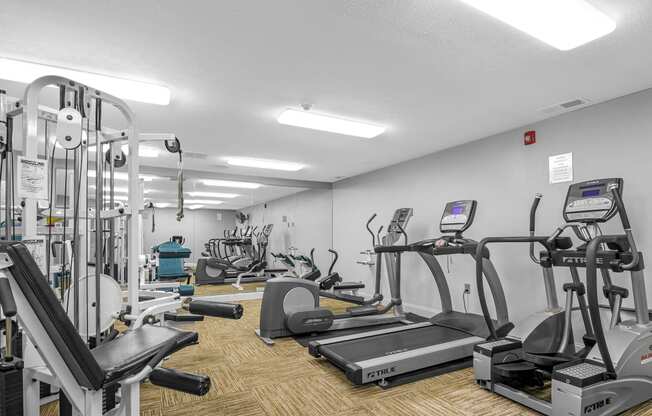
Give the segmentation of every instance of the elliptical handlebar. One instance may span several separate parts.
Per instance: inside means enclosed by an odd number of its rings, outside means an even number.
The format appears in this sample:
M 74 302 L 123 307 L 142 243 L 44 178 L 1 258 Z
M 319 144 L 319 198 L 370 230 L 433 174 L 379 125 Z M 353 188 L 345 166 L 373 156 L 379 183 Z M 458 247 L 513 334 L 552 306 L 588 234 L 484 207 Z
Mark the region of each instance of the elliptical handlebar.
M 399 229 L 401 234 L 403 234 L 404 240 L 404 245 L 408 245 L 408 238 L 407 234 L 404 229 L 401 225 L 401 224 L 397 222 L 396 225 L 397 225 Z
M 310 260 L 311 264 L 310 265 L 312 270 L 316 269 L 315 261 L 314 260 L 314 256 L 315 248 L 312 248 L 310 252 Z
M 632 233 L 631 226 L 622 198 L 617 186 L 612 186 L 611 191 L 620 216 L 624 231 L 633 256 L 631 262 L 621 266 L 623 269 L 628 270 L 637 266 L 639 262 L 639 255 L 635 241 Z
M 378 230 L 377 233 L 377 237 L 378 245 L 382 244 L 381 243 L 381 239 L 380 234 L 385 226 L 381 225 Z M 374 246 L 375 248 L 375 243 Z
M 530 237 L 534 237 L 536 226 L 536 213 L 541 200 L 543 196 L 541 193 L 536 193 L 530 210 L 529 225 L 529 233 Z M 534 242 L 530 242 L 530 247 L 529 252 L 531 260 L 536 264 L 540 264 L 540 261 L 536 257 L 534 251 Z
M 328 251 L 334 255 L 334 257 L 328 271 L 328 275 L 332 274 L 332 272 L 337 261 L 339 257 L 338 252 L 333 249 L 328 249 Z
M 374 220 L 377 215 L 375 212 L 368 220 L 366 224 L 366 228 L 371 236 L 372 238 L 372 247 L 376 245 L 376 242 L 375 237 L 373 232 L 370 228 L 370 223 Z
M 588 308 L 597 345 L 604 364 L 607 371 L 607 376 L 615 380 L 616 375 L 615 370 L 606 341 L 603 326 L 602 328 L 600 311 L 598 303 L 597 284 L 597 252 L 601 245 L 606 242 L 622 240 L 622 236 L 598 236 L 590 241 L 586 248 L 586 278 L 587 288 L 586 292 L 588 303 Z
M 495 325 L 491 317 L 484 289 L 483 274 L 483 255 L 486 246 L 490 243 L 529 243 L 531 244 L 538 243 L 548 249 L 547 242 L 548 236 L 529 236 L 527 237 L 490 237 L 482 239 L 477 245 L 475 254 L 476 268 L 476 285 L 483 315 L 490 334 L 489 340 L 494 340 L 498 339 Z

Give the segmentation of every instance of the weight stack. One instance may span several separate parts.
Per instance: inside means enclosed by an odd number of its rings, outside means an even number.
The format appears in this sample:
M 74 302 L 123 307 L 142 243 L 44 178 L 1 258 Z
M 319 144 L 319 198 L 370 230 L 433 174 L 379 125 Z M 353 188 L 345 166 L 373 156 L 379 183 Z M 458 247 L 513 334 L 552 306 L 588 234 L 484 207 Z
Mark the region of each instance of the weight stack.
M 22 361 L 15 359 L 10 363 L 4 363 L 0 364 L 0 416 L 23 416 L 23 384 Z

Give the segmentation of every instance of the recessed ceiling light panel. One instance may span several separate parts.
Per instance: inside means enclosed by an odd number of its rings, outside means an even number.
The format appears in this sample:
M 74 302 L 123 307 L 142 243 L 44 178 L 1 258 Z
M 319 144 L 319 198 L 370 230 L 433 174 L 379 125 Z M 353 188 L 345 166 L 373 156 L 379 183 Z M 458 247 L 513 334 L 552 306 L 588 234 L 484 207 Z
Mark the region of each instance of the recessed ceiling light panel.
M 249 189 L 256 189 L 261 187 L 262 185 L 258 183 L 244 182 L 236 181 L 220 180 L 206 179 L 200 180 L 204 185 L 218 187 L 240 188 Z
M 0 79 L 24 83 L 30 83 L 41 76 L 54 75 L 61 76 L 84 84 L 123 99 L 161 105 L 168 105 L 170 101 L 170 90 L 163 86 L 104 75 L 24 61 L 4 58 L 0 58 Z
M 214 200 L 198 199 L 188 199 L 183 201 L 186 203 L 191 204 L 203 204 L 214 205 L 218 205 L 223 203 L 223 201 Z
M 385 132 L 386 127 L 359 121 L 351 120 L 337 116 L 317 113 L 310 111 L 291 109 L 285 109 L 277 119 L 280 124 L 288 125 L 330 132 L 340 134 L 364 138 L 373 138 Z
M 616 27 L 616 23 L 608 16 L 584 0 L 460 0 L 463 2 L 560 50 L 566 51 L 575 48 L 611 33 Z
M 229 165 L 265 169 L 288 171 L 298 171 L 304 168 L 304 165 L 299 163 L 256 158 L 238 157 L 227 157 L 226 160 Z
M 187 194 L 192 197 L 196 197 L 217 198 L 225 198 L 229 199 L 234 198 L 240 196 L 239 194 L 228 193 L 212 192 L 194 191 L 187 192 Z

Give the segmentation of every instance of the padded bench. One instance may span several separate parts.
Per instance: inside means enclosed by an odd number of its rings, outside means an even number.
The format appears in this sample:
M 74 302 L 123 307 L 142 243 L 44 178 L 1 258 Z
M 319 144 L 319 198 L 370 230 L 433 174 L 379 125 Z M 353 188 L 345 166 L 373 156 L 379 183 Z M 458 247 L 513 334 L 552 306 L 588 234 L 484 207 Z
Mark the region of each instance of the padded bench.
M 108 341 L 91 351 L 73 325 L 40 269 L 25 246 L 19 242 L 0 242 L 0 253 L 6 253 L 13 263 L 8 269 L 22 293 L 40 321 L 59 354 L 79 385 L 90 390 L 98 390 L 120 381 L 143 370 L 148 366 L 155 366 L 166 356 L 187 346 L 197 343 L 199 334 L 166 327 L 144 325 L 136 329 L 131 329 L 112 340 Z M 149 361 L 157 359 L 156 363 Z

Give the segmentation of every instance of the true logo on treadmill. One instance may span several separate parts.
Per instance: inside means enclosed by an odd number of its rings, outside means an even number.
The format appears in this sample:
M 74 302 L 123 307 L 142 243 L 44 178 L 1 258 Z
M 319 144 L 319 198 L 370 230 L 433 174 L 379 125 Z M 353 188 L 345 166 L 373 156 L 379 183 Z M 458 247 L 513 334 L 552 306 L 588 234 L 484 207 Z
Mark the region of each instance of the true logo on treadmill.
M 590 414 L 607 406 L 611 404 L 611 398 L 606 398 L 587 406 L 585 406 L 584 410 L 584 414 Z
M 380 378 L 384 378 L 392 374 L 396 371 L 396 367 L 394 367 L 383 368 L 385 369 L 375 370 L 367 373 L 367 378 L 370 379 Z

